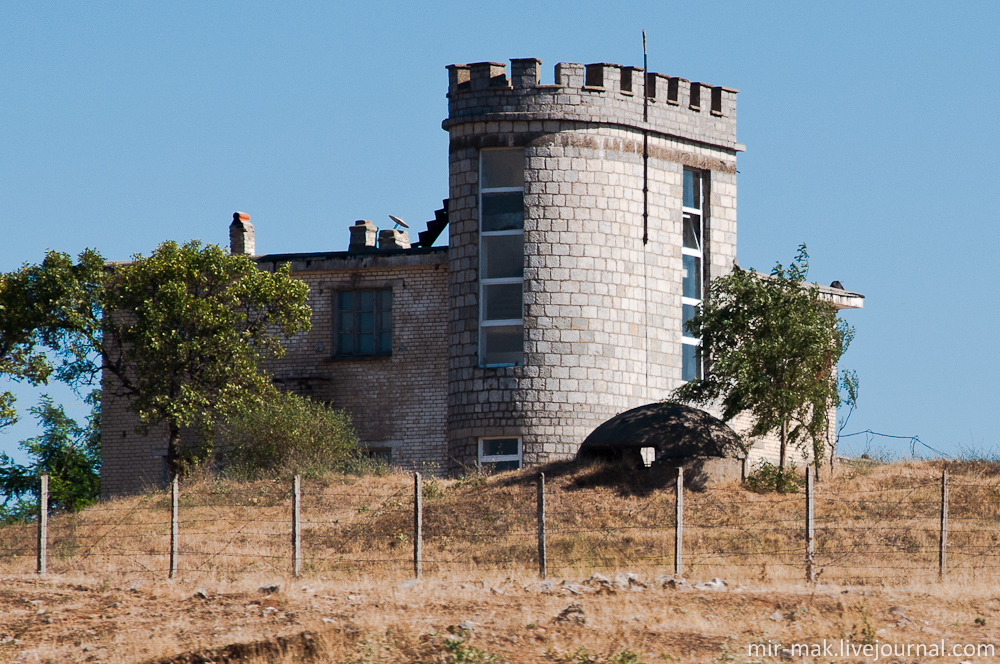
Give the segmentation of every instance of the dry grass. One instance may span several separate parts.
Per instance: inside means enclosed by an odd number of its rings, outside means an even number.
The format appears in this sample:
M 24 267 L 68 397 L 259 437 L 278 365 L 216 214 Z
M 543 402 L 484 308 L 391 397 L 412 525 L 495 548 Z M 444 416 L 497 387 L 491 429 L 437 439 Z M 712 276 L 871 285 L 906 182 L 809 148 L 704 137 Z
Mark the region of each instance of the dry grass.
M 941 461 L 838 468 L 837 475 L 816 484 L 816 563 L 822 580 L 853 584 L 894 584 L 933 579 L 937 576 Z M 611 466 L 579 467 L 569 463 L 546 466 L 548 567 L 551 573 L 578 576 L 627 568 L 662 573 L 673 570 L 674 493 L 671 479 L 651 473 L 639 476 Z M 303 570 L 307 577 L 352 578 L 366 574 L 405 573 L 412 567 L 413 505 L 412 476 L 398 473 L 380 477 L 331 476 L 303 481 Z M 537 570 L 536 472 L 526 471 L 489 478 L 472 477 L 461 480 L 424 479 L 424 570 L 441 573 L 506 571 L 521 574 Z M 743 582 L 798 580 L 804 575 L 804 494 L 753 494 L 737 483 L 701 488 L 699 478 L 689 478 L 685 501 L 684 570 L 688 574 L 722 576 Z M 291 570 L 291 483 L 267 481 L 240 483 L 202 476 L 181 484 L 179 575 L 191 579 L 237 579 L 248 574 L 284 574 Z M 169 493 L 155 492 L 107 502 L 73 515 L 57 515 L 50 520 L 49 570 L 57 574 L 124 575 L 139 578 L 164 578 L 169 568 Z M 997 579 L 1000 571 L 1000 465 L 981 462 L 950 463 L 949 573 L 952 578 Z M 35 529 L 32 524 L 0 528 L 0 574 L 28 574 L 35 570 Z
M 404 473 L 380 477 L 331 476 L 303 482 L 304 580 L 291 581 L 290 485 L 272 482 L 234 483 L 203 476 L 182 485 L 180 581 L 167 582 L 170 495 L 156 492 L 106 503 L 51 520 L 49 579 L 34 579 L 34 526 L 0 528 L 0 661 L 186 661 L 487 662 L 651 662 L 663 655 L 694 661 L 724 660 L 750 638 L 860 638 L 876 633 L 926 638 L 942 631 L 956 639 L 991 636 L 997 604 L 992 598 L 999 575 L 1000 465 L 975 462 L 951 464 L 949 575 L 946 583 L 936 580 L 942 462 L 843 467 L 816 486 L 818 588 L 803 585 L 803 495 L 763 495 L 729 484 L 687 491 L 685 499 L 685 575 L 697 581 L 719 575 L 741 591 L 724 593 L 678 593 L 657 588 L 656 577 L 672 571 L 674 495 L 671 480 L 648 474 L 638 477 L 614 468 L 554 464 L 546 468 L 550 586 L 537 585 L 535 472 L 459 480 L 424 480 L 425 582 L 409 589 L 412 546 L 412 477 Z M 572 595 L 558 580 L 583 581 L 595 571 L 610 573 L 635 570 L 649 586 L 644 592 Z M 585 628 L 552 621 L 570 601 L 580 601 L 588 617 Z M 277 606 L 268 611 L 257 588 L 274 583 L 284 586 Z M 901 602 L 922 617 L 900 626 L 886 611 Z M 465 619 L 478 624 L 471 635 L 458 631 L 449 641 L 442 634 Z M 777 611 L 788 617 L 776 622 L 766 618 Z
M 1000 606 L 994 588 L 954 583 L 870 589 L 783 583 L 732 587 L 726 592 L 675 591 L 656 588 L 574 595 L 557 581 L 547 588 L 531 578 L 483 574 L 449 579 L 433 576 L 414 586 L 395 578 L 295 582 L 274 577 L 248 577 L 236 582 L 187 583 L 160 581 L 111 585 L 87 576 L 42 579 L 0 577 L 0 661 L 42 663 L 89 662 L 161 664 L 241 662 L 412 663 L 506 662 L 596 664 L 674 662 L 777 661 L 777 657 L 747 657 L 750 643 L 815 643 L 822 639 L 888 643 L 997 643 L 1000 636 Z M 556 617 L 572 602 L 582 608 L 585 624 L 563 623 Z M 278 582 L 283 586 L 277 594 L 263 595 L 257 587 Z

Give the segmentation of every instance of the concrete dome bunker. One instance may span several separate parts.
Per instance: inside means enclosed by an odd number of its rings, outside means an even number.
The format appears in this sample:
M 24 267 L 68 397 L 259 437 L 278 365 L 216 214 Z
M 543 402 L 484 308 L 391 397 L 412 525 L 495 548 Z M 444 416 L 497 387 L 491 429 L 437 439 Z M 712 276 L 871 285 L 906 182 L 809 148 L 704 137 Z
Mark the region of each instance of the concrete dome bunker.
M 539 85 L 539 60 L 514 59 L 508 79 L 506 65 L 492 62 L 449 66 L 449 115 L 442 125 L 449 133 L 450 196 L 448 453 L 451 472 L 495 458 L 529 466 L 574 456 L 581 442 L 602 423 L 620 412 L 666 398 L 682 380 L 685 260 L 684 239 L 686 173 L 697 174 L 701 217 L 698 288 L 731 269 L 736 249 L 736 153 L 744 148 L 735 139 L 735 91 L 619 65 L 558 63 L 553 85 Z M 520 248 L 519 272 L 492 273 L 501 245 Z M 494 174 L 490 154 L 513 154 L 524 170 L 513 177 Z
M 745 474 L 746 451 L 739 435 L 725 423 L 704 410 L 676 402 L 657 402 L 638 407 L 612 417 L 594 430 L 582 443 L 576 456 L 580 462 L 605 462 L 620 463 L 638 470 L 649 464 L 653 472 L 673 476 L 677 467 L 683 467 L 703 484 L 722 479 L 741 479 Z M 652 458 L 643 459 L 642 450 L 652 450 Z

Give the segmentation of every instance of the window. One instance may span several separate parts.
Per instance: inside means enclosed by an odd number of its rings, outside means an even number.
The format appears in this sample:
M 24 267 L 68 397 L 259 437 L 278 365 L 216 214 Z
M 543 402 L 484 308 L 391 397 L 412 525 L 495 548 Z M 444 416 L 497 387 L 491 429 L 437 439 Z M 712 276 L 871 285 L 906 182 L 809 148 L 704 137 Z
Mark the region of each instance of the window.
M 520 469 L 522 460 L 521 449 L 521 438 L 480 438 L 479 443 L 479 465 L 490 472 L 500 472 Z
M 523 275 L 524 253 L 523 227 L 524 209 L 524 157 L 522 149 L 482 150 L 480 159 L 480 365 L 485 366 L 509 366 L 523 363 Z
M 334 315 L 335 339 L 335 355 L 340 357 L 386 356 L 392 353 L 392 289 L 373 290 L 339 291 L 335 293 L 335 311 Z
M 392 464 L 392 447 L 366 447 L 361 449 L 362 456 L 373 461 L 380 462 L 388 465 Z
M 704 217 L 704 178 L 702 172 L 685 169 L 683 173 L 683 200 L 682 204 L 683 230 L 682 258 L 683 264 L 682 313 L 682 380 L 687 381 L 702 377 L 702 363 L 700 355 L 700 339 L 693 337 L 685 324 L 699 312 L 703 297 L 703 271 L 704 251 L 703 247 Z

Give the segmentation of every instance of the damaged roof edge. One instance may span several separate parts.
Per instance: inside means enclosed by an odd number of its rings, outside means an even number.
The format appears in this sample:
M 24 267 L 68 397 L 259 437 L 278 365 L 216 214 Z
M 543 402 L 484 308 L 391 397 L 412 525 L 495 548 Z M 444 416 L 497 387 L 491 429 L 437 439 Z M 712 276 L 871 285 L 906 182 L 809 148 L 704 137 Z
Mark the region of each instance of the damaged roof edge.
M 447 263 L 448 259 L 448 246 L 425 247 L 397 250 L 375 250 L 328 252 L 314 252 L 258 255 L 251 258 L 258 265 L 271 264 L 273 268 L 281 264 L 290 263 L 293 271 L 355 268 Z

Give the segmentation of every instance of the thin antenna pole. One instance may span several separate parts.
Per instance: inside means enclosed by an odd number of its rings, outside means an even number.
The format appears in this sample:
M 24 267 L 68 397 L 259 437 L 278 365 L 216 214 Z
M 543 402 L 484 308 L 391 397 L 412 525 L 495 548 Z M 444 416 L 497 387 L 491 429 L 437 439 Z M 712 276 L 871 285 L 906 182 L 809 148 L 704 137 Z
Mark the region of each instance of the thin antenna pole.
M 647 47 L 646 34 L 645 30 L 642 30 L 644 64 L 643 68 L 644 82 L 643 88 L 644 90 L 644 122 L 648 122 L 648 94 L 646 94 L 646 83 L 648 79 L 648 62 Z
M 644 127 L 643 132 L 643 236 L 642 240 L 644 247 L 648 242 L 648 129 Z M 645 30 L 642 31 L 643 41 L 643 51 L 644 63 L 643 72 L 644 124 L 648 123 L 648 84 L 649 80 L 648 71 L 648 59 L 646 43 L 646 35 Z
M 644 327 L 645 335 L 644 355 L 645 359 L 645 378 L 644 387 L 648 398 L 649 380 L 649 314 L 648 273 L 646 249 L 649 239 L 648 230 L 649 200 L 648 151 L 648 98 L 648 62 L 646 32 L 642 29 L 643 51 L 643 81 L 642 85 L 644 105 L 643 128 L 643 234 L 642 238 L 643 250 Z

